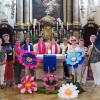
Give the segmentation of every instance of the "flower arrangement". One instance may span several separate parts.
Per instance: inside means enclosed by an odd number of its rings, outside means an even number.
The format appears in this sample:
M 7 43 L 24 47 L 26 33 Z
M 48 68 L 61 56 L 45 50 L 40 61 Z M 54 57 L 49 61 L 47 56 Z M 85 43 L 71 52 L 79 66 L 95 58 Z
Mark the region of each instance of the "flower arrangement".
M 48 74 L 43 77 L 44 86 L 46 90 L 51 91 L 55 90 L 58 86 L 58 79 L 55 75 L 51 74 Z
M 77 86 L 71 83 L 68 84 L 62 84 L 62 85 L 58 91 L 58 97 L 61 98 L 66 99 L 70 99 L 78 97 L 79 91 L 77 87 L 75 87 Z
M 34 77 L 29 77 L 31 76 L 27 75 L 24 77 L 24 81 L 22 83 L 18 84 L 18 86 L 21 90 L 19 91 L 22 93 L 32 93 L 33 91 L 37 91 L 37 85 L 35 81 L 34 82 Z
M 36 56 L 36 53 L 32 51 L 30 52 L 26 51 L 22 51 L 24 52 L 21 52 L 19 58 L 19 62 L 27 68 L 30 69 L 36 68 L 40 61 Z

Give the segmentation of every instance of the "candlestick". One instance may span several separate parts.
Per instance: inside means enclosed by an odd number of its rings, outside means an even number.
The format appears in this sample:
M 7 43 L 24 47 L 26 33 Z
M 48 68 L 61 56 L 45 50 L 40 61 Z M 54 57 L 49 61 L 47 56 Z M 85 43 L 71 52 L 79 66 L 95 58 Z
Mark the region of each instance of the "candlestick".
M 33 25 L 34 31 L 34 38 L 36 36 L 35 31 L 35 24 Z
M 58 30 L 58 21 L 57 23 L 57 32 Z
M 40 34 L 40 21 L 39 23 L 39 36 Z
M 61 28 L 63 29 L 63 21 L 61 24 Z
M 68 22 L 67 24 L 67 32 L 68 30 Z
M 34 28 L 34 32 L 35 32 L 35 28 L 37 23 L 37 19 L 34 19 L 33 28 Z

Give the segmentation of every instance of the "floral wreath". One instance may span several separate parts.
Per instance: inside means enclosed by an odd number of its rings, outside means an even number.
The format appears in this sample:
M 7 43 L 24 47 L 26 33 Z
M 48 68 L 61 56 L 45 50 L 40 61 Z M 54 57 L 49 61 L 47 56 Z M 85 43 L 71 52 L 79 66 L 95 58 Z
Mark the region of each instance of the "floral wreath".
M 21 51 L 19 58 L 18 58 L 20 63 L 26 67 L 27 68 L 31 69 L 36 68 L 40 61 L 36 56 L 36 53 L 32 51 L 28 52 L 29 51 L 23 51 L 22 53 Z
M 22 89 L 19 91 L 22 93 L 32 93 L 33 91 L 37 91 L 37 85 L 35 81 L 34 82 L 34 77 L 29 77 L 31 76 L 27 75 L 24 77 L 24 81 L 19 84 L 18 83 L 18 88 Z
M 70 99 L 78 97 L 79 92 L 80 92 L 77 87 L 77 86 L 72 83 L 68 83 L 70 84 L 62 84 L 62 85 L 58 91 L 58 97 L 61 98 L 66 99 Z
M 45 89 L 49 91 L 51 91 L 55 90 L 58 86 L 58 79 L 56 75 L 48 73 L 49 74 L 44 75 L 43 80 Z
M 66 59 L 66 63 L 68 68 L 72 66 L 75 68 L 77 68 L 79 64 L 82 64 L 83 63 L 85 58 L 82 53 L 83 52 L 74 52 L 67 54 Z

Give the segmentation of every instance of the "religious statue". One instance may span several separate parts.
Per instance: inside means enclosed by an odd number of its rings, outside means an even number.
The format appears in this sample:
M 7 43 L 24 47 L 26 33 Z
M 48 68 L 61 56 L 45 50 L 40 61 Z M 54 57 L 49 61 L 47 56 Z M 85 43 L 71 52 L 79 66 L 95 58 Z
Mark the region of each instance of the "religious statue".
M 40 19 L 42 20 L 40 20 L 43 25 L 43 27 L 42 28 L 44 37 L 49 38 L 47 39 L 51 39 L 53 34 L 52 35 L 52 31 L 53 27 L 52 27 L 55 22 L 56 19 L 53 17 L 49 15 L 47 15 L 42 18 Z

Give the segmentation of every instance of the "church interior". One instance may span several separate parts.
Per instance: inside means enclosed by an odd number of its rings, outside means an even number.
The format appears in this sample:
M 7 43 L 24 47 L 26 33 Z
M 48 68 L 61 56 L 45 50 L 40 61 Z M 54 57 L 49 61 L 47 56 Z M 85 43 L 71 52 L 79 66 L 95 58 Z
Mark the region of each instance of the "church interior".
M 52 100 L 72 100 L 70 99 L 77 100 L 100 100 L 100 71 L 99 67 L 100 65 L 100 16 L 100 0 L 0 0 L 0 100 L 47 100 L 45 99 Z

